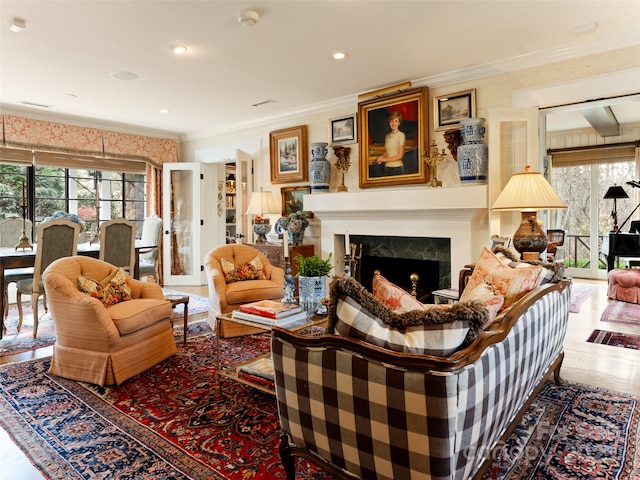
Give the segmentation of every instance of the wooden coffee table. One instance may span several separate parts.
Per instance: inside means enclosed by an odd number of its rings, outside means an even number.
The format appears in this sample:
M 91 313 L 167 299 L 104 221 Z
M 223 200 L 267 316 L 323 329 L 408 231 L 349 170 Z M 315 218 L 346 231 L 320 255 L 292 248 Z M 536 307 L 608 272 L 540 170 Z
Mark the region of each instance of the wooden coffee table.
M 180 296 L 182 295 L 167 295 L 163 297 L 170 302 L 172 309 L 177 305 L 184 304 L 184 309 L 183 332 L 183 344 L 186 344 L 187 334 L 188 315 L 188 311 L 189 295 Z

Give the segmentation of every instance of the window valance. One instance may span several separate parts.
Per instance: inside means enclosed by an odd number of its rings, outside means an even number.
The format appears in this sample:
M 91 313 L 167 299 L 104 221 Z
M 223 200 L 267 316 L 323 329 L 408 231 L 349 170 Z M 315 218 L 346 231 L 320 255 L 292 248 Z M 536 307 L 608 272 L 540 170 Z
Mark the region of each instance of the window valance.
M 551 149 L 547 151 L 552 157 L 553 167 L 559 167 L 585 165 L 630 161 L 635 159 L 635 143 L 625 144 L 607 145 L 561 149 Z
M 54 165 L 69 168 L 85 168 L 133 172 L 145 172 L 146 163 L 159 168 L 165 162 L 178 162 L 177 141 L 170 139 L 135 135 L 32 119 L 11 115 L 1 115 L 2 145 L 0 149 L 0 161 L 7 163 L 46 165 Z

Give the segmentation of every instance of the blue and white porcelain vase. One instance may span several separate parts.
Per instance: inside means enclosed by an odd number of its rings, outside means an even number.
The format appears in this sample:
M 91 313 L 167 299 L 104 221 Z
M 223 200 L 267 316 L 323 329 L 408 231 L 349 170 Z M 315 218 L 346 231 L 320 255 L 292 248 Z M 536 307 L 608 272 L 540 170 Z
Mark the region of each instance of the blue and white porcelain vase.
M 328 143 L 323 142 L 311 143 L 311 148 L 312 158 L 309 164 L 309 170 L 311 193 L 329 192 L 330 174 L 330 163 L 327 158 L 328 148 L 327 150 Z
M 470 118 L 461 120 L 461 131 L 463 143 L 457 149 L 457 159 L 460 178 L 462 184 L 486 184 L 488 171 L 488 147 L 484 140 L 485 130 L 485 118 Z

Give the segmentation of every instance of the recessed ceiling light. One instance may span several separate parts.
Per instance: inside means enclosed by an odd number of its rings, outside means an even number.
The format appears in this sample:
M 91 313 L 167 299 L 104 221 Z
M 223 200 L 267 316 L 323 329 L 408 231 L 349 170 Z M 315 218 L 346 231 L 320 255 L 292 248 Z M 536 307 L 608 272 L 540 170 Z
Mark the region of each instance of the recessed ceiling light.
M 179 55 L 183 54 L 187 52 L 187 47 L 180 45 L 173 45 L 172 47 L 171 45 L 171 49 L 175 54 Z
M 112 77 L 117 79 L 124 80 L 132 80 L 138 78 L 137 74 L 130 72 L 122 71 L 112 72 L 111 75 Z
M 26 29 L 26 22 L 23 18 L 15 17 L 10 20 L 10 21 L 8 26 L 9 30 L 15 33 L 18 33 Z
M 161 111 L 160 112 L 164 114 L 169 113 L 170 111 L 169 109 L 163 108 L 159 110 Z
M 337 60 L 341 60 L 345 58 L 346 57 L 346 53 L 342 52 L 337 52 L 332 55 L 333 59 Z

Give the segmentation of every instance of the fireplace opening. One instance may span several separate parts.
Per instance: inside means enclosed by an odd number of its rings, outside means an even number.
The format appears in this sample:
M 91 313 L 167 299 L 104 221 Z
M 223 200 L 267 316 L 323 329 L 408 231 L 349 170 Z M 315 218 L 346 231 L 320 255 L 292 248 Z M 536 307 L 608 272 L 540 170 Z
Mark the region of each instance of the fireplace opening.
M 367 290 L 371 291 L 374 270 L 379 269 L 384 277 L 395 284 L 410 292 L 412 287 L 410 277 L 412 273 L 418 274 L 417 299 L 423 303 L 433 303 L 432 291 L 451 287 L 451 239 L 447 238 L 423 237 L 404 237 L 351 235 L 350 242 L 363 247 L 357 251 L 361 256 L 355 277 Z

